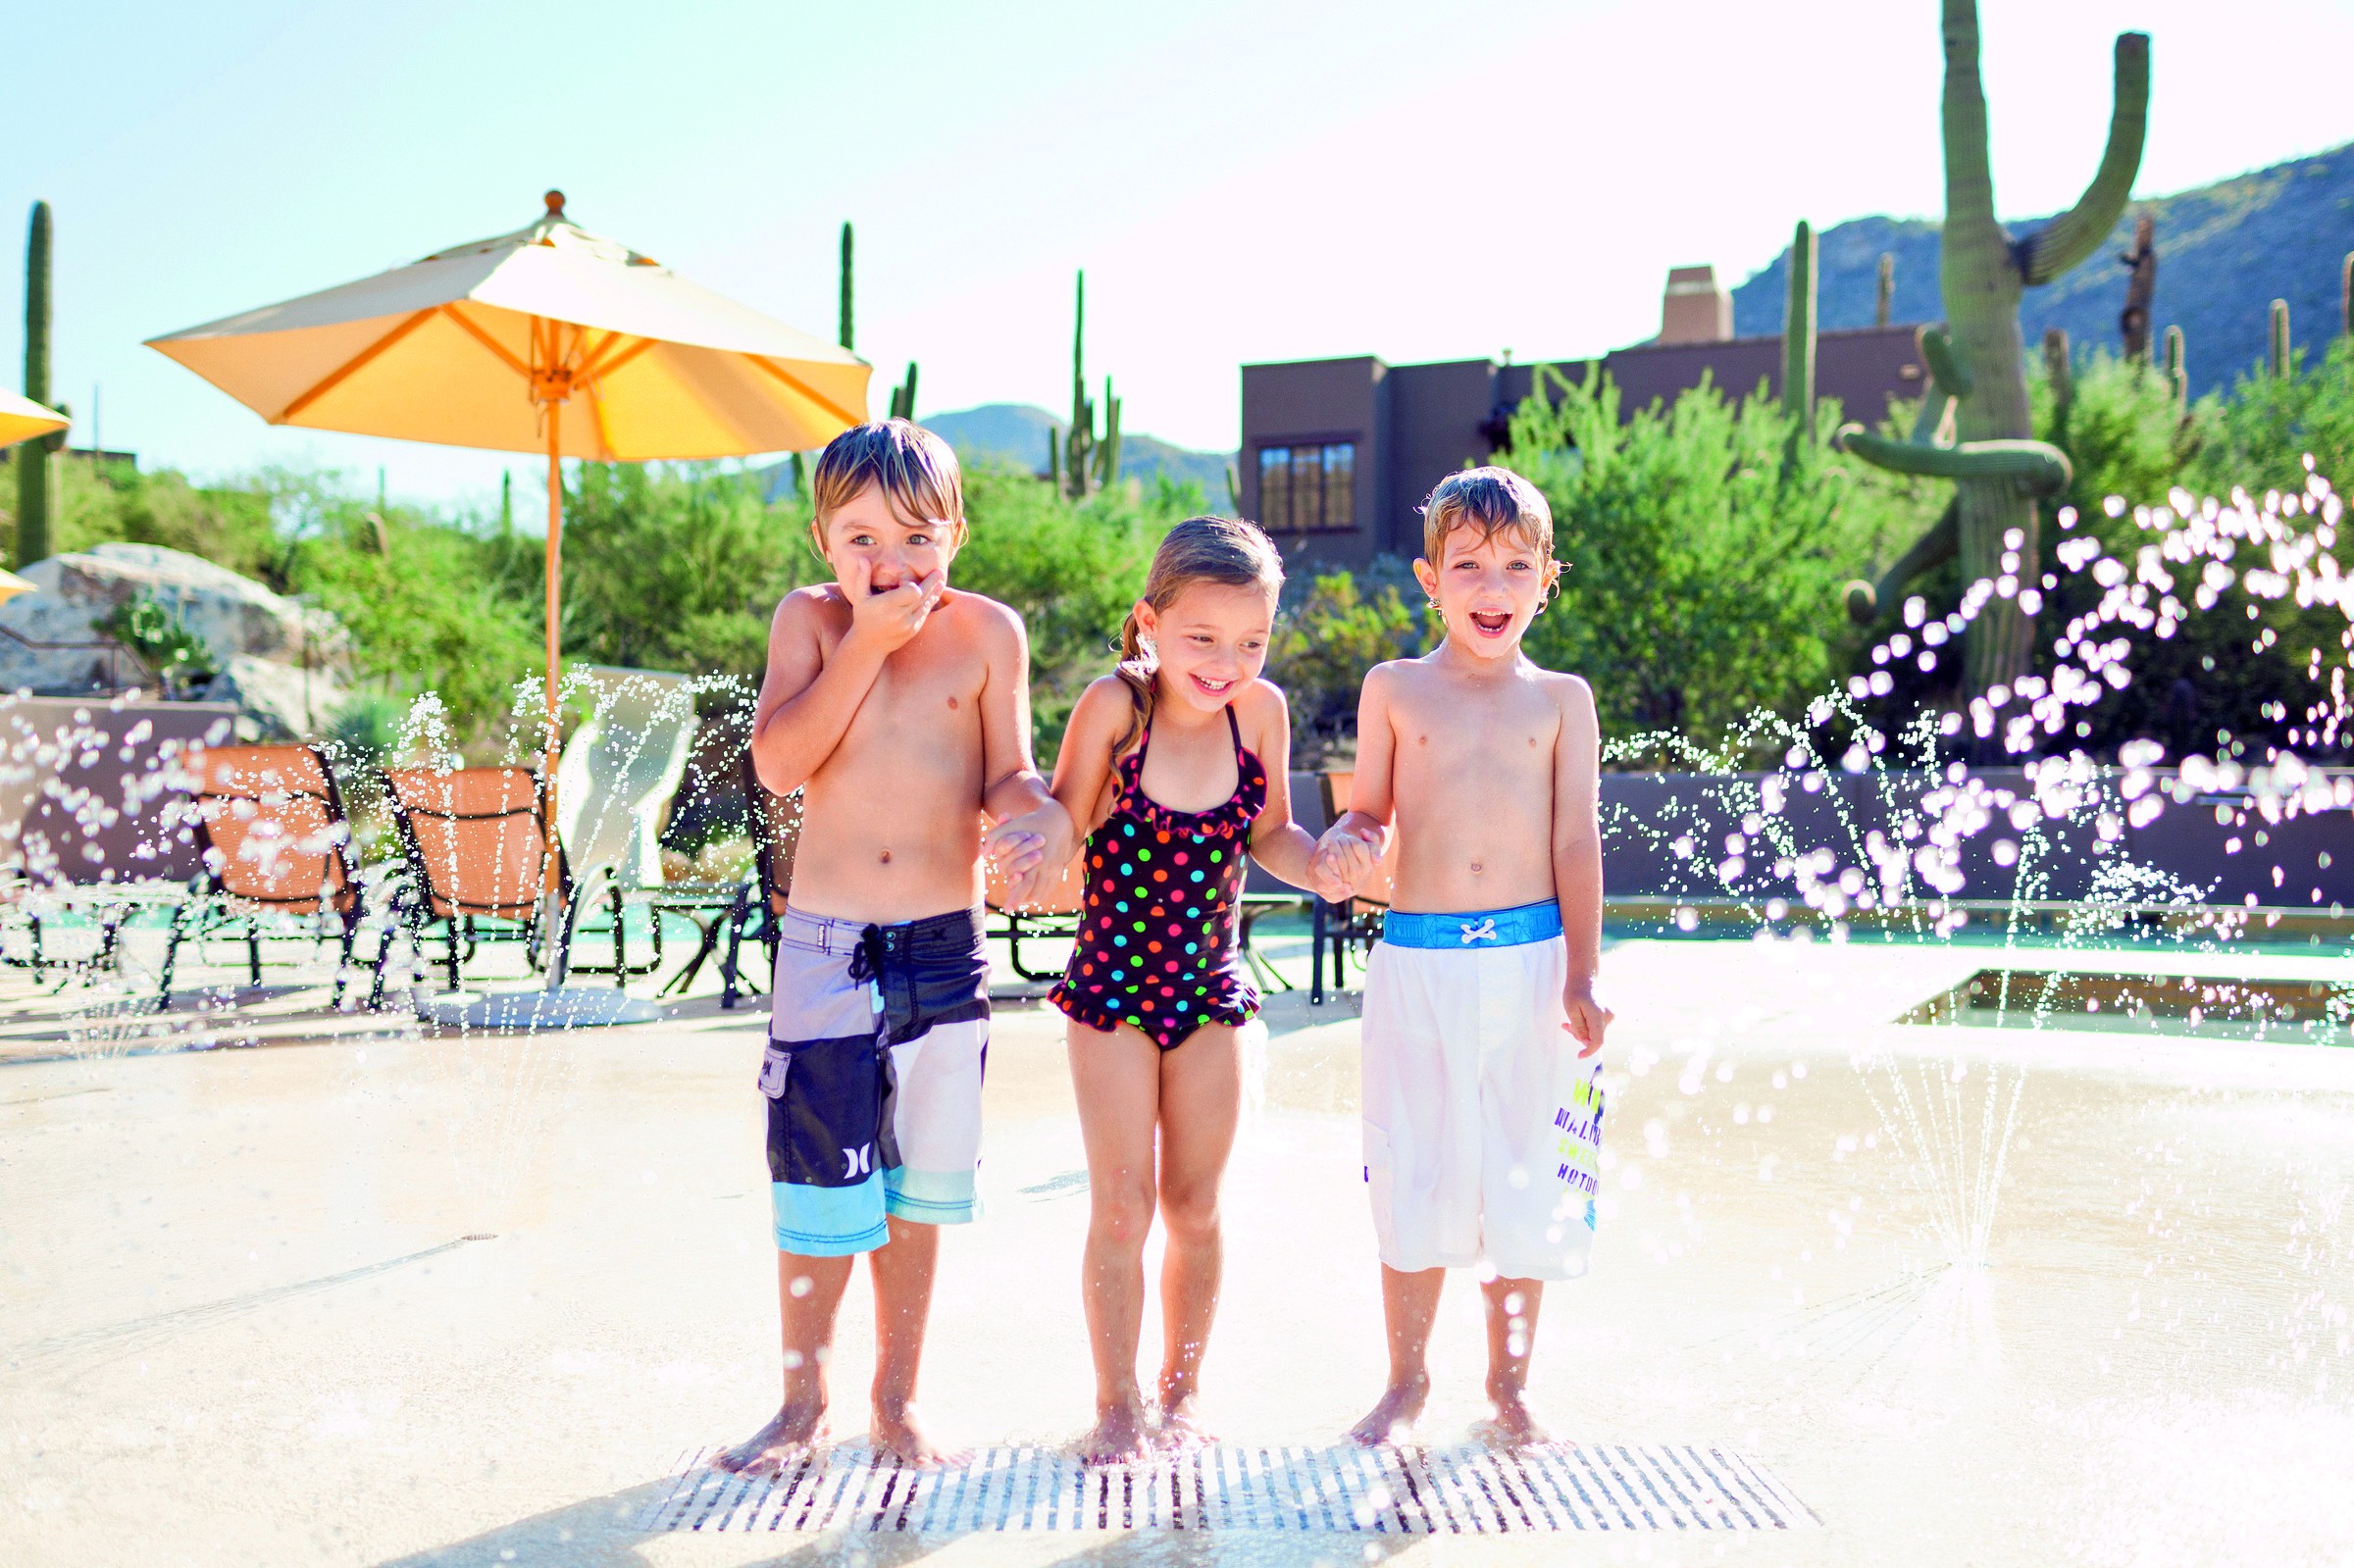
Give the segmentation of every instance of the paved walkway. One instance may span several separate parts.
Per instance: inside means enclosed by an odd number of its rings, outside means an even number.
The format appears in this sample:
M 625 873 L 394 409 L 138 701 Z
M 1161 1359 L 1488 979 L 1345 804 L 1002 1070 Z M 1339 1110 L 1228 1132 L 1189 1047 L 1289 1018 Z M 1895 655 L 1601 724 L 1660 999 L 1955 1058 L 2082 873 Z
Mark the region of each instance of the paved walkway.
M 1821 1520 L 1800 1532 L 1600 1531 L 1481 1536 L 1243 1530 L 830 1536 L 649 1530 L 684 1454 L 750 1432 L 775 1404 L 777 1332 L 754 1076 L 764 1020 L 700 1001 L 671 1024 L 556 1037 L 429 1037 L 408 1022 L 319 1014 L 299 991 L 206 1023 L 223 1048 L 248 1036 L 302 1045 L 188 1050 L 113 1037 L 16 980 L 0 1046 L 0 1560 L 50 1563 L 1060 1563 L 1665 1562 L 2336 1562 L 2354 1532 L 2348 1308 L 2354 1301 L 2354 1051 L 2308 1044 L 1892 1027 L 1887 1021 L 1989 962 L 1984 949 L 1629 941 L 1609 955 L 1613 1035 L 1603 1237 L 1593 1277 L 1551 1293 L 1536 1345 L 1535 1396 L 1561 1433 L 1596 1452 L 1684 1444 L 1751 1455 Z M 1228 1189 L 1229 1284 L 1209 1366 L 1208 1416 L 1234 1446 L 1324 1450 L 1376 1391 L 1382 1364 L 1376 1279 L 1357 1165 L 1355 1018 L 1284 997 Z M 1055 1016 L 1019 1005 L 1001 1011 L 990 1063 L 986 1220 L 947 1237 L 924 1400 L 937 1432 L 960 1445 L 1052 1450 L 1083 1425 L 1090 1391 L 1075 1278 L 1086 1184 Z M 1456 1286 L 1444 1305 L 1427 1442 L 1452 1449 L 1480 1415 L 1475 1293 Z M 858 1431 L 873 1330 L 862 1283 L 846 1305 L 836 1377 L 838 1427 Z M 1950 1240 L 1986 1221 L 1985 1267 L 1954 1267 Z

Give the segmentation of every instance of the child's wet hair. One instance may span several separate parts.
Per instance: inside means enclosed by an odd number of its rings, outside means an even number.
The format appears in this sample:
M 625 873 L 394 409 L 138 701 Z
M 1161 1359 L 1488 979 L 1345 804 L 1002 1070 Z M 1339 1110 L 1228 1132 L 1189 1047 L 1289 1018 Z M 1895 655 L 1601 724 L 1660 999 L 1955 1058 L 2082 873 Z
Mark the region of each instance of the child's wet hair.
M 1281 556 L 1269 536 L 1253 522 L 1204 514 L 1190 518 L 1174 526 L 1156 548 L 1140 600 L 1163 614 L 1185 589 L 1199 583 L 1261 588 L 1273 602 L 1285 582 Z M 1138 614 L 1132 608 L 1123 625 L 1117 676 L 1130 687 L 1135 713 L 1130 728 L 1112 749 L 1116 757 L 1136 743 L 1151 721 L 1153 706 L 1156 658 L 1144 650 Z
M 872 485 L 880 487 L 891 506 L 908 518 L 951 525 L 960 542 L 966 529 L 960 466 L 951 448 L 940 436 L 905 419 L 894 419 L 855 426 L 836 436 L 822 451 L 810 480 L 816 526 L 821 531 L 831 515 Z
M 1435 487 L 1424 504 L 1424 557 L 1435 567 L 1441 565 L 1445 538 L 1458 527 L 1477 528 L 1481 546 L 1507 528 L 1514 531 L 1547 561 L 1553 559 L 1554 524 L 1547 499 L 1531 482 L 1507 468 L 1491 465 L 1453 473 Z

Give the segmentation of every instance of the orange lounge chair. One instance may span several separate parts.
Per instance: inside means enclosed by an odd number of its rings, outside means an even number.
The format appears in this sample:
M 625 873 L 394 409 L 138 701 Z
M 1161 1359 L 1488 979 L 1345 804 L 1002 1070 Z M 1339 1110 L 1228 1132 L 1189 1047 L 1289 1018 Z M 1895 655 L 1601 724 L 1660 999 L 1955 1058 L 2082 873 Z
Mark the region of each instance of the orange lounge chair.
M 394 903 L 422 957 L 430 925 L 443 925 L 448 989 L 458 989 L 462 964 L 471 960 L 481 941 L 524 940 L 529 968 L 538 970 L 547 944 L 538 920 L 549 833 L 543 789 L 537 774 L 520 768 L 465 768 L 454 770 L 415 767 L 385 770 L 383 777 L 402 849 L 405 875 Z M 561 884 L 569 907 L 569 869 L 560 865 Z M 492 920 L 512 928 L 503 932 L 482 924 Z
M 190 760 L 197 779 L 192 801 L 193 828 L 204 863 L 189 900 L 175 914 L 161 973 L 159 1004 L 169 1006 L 179 948 L 225 920 L 244 922 L 251 985 L 262 983 L 262 915 L 332 916 L 340 925 L 340 948 L 333 995 L 338 1006 L 346 986 L 362 906 L 349 824 L 333 778 L 320 749 L 304 744 L 203 746 Z M 379 985 L 370 1006 L 380 1005 L 383 951 L 379 950 Z

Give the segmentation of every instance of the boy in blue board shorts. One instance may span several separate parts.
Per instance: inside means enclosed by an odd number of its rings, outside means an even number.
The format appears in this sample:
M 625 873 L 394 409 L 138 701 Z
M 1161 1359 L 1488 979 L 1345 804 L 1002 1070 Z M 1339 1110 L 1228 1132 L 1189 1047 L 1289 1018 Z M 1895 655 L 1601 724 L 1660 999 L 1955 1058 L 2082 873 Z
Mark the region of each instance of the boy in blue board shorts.
M 1479 1267 L 1488 1310 L 1490 1439 L 1512 1448 L 1545 1440 L 1525 1401 L 1528 1360 L 1545 1283 L 1584 1273 L 1593 1230 L 1602 1100 L 1596 1055 L 1612 1015 L 1595 997 L 1602 916 L 1598 726 L 1592 692 L 1581 679 L 1537 668 L 1519 645 L 1558 577 L 1550 510 L 1534 485 L 1494 466 L 1451 475 L 1425 505 L 1425 552 L 1413 570 L 1447 627 L 1437 650 L 1372 669 L 1363 685 L 1352 809 L 1325 835 L 1318 857 L 1354 888 L 1376 868 L 1393 816 L 1398 839 L 1391 911 L 1367 971 L 1362 1020 L 1364 1165 L 1376 1221 L 1391 1366 L 1388 1389 L 1350 1436 L 1366 1444 L 1388 1442 L 1418 1419 L 1428 1391 L 1426 1350 L 1447 1268 Z
M 942 1225 L 973 1220 L 989 1009 L 978 864 L 985 853 L 1005 869 L 1014 900 L 1028 897 L 1042 865 L 1063 865 L 1074 851 L 1068 821 L 1031 761 L 1024 625 L 1006 606 L 947 587 L 947 574 L 966 531 L 958 463 L 944 441 L 906 421 L 848 430 L 824 449 L 811 478 L 816 541 L 838 581 L 790 593 L 776 612 L 751 746 L 756 772 L 773 792 L 803 791 L 802 822 L 780 936 L 769 1041 L 761 1070 L 784 1342 L 784 1400 L 775 1418 L 719 1461 L 727 1468 L 767 1473 L 825 1435 L 831 1336 L 855 1254 L 872 1259 L 878 1349 L 870 1434 L 877 1453 L 919 1465 L 938 1456 L 914 1419 L 914 1394 Z

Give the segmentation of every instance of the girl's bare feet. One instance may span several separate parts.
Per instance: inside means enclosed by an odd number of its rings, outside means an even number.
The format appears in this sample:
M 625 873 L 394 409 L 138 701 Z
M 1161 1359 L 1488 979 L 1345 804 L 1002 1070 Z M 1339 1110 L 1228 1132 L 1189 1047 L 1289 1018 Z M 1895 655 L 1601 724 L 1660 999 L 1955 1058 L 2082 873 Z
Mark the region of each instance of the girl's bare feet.
M 1490 1399 L 1495 1411 L 1494 1418 L 1475 1425 L 1473 1437 L 1486 1445 L 1510 1451 L 1545 1444 L 1553 1441 L 1529 1410 L 1519 1390 L 1510 1389 L 1502 1391 L 1490 1390 Z
M 913 1405 L 909 1404 L 891 1412 L 877 1405 L 870 1426 L 870 1442 L 876 1457 L 894 1459 L 902 1466 L 919 1468 L 957 1461 L 964 1456 L 950 1453 L 936 1446 L 918 1424 Z
M 1426 1373 L 1388 1387 L 1370 1413 L 1348 1433 L 1349 1441 L 1364 1446 L 1376 1446 L 1390 1442 L 1410 1430 L 1420 1417 L 1428 1393 L 1429 1380 Z
M 1101 1408 L 1096 1426 L 1078 1442 L 1076 1452 L 1082 1463 L 1119 1463 L 1139 1458 L 1148 1448 L 1146 1416 L 1140 1403 L 1130 1402 Z
M 783 1404 L 776 1416 L 749 1439 L 713 1459 L 715 1469 L 761 1476 L 775 1476 L 792 1459 L 825 1442 L 827 1436 L 826 1407 L 822 1398 Z
M 1157 1413 L 1157 1438 L 1160 1445 L 1167 1447 L 1183 1447 L 1213 1442 L 1214 1439 L 1201 1422 L 1198 1396 L 1189 1392 L 1172 1397 L 1164 1392 Z

